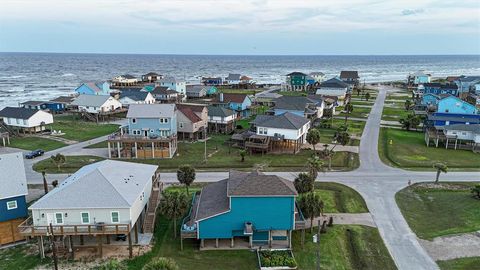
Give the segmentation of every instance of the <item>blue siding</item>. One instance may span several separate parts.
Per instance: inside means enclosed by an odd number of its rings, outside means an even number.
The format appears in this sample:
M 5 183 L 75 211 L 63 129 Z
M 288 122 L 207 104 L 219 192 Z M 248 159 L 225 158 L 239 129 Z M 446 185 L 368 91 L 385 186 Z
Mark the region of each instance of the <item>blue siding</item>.
M 432 94 L 427 94 L 422 97 L 422 104 L 425 105 L 437 105 L 439 100 L 439 97 Z
M 46 104 L 46 108 L 47 108 L 52 111 L 55 112 L 57 112 L 65 110 L 65 105 L 62 103 L 55 103 L 51 102 L 53 103 L 48 103 Z
M 132 130 L 138 130 L 142 131 L 143 136 L 143 130 L 148 129 L 148 135 L 152 135 L 161 136 L 160 130 L 168 130 L 170 135 L 177 133 L 177 127 L 176 118 L 175 116 L 172 118 L 168 118 L 168 123 L 160 123 L 160 118 L 136 118 L 136 123 L 133 123 L 132 118 L 128 119 L 129 123 L 129 134 L 134 135 Z M 151 129 L 154 132 L 150 132 Z
M 27 216 L 28 214 L 25 196 L 23 195 L 19 196 L 0 200 L 0 222 L 6 221 Z M 17 201 L 17 209 L 7 210 L 7 202 L 12 201 L 14 200 Z
M 457 96 L 458 92 L 457 89 L 449 88 L 443 88 L 439 87 L 425 86 L 424 90 L 424 94 L 434 94 L 436 95 L 447 94 L 455 96 Z
M 478 112 L 474 105 L 469 104 L 469 103 L 452 96 L 441 99 L 438 103 L 438 112 L 443 113 L 465 114 L 477 114 Z
M 435 113 L 434 116 L 444 116 L 457 117 L 458 119 L 452 121 L 448 121 L 448 125 L 459 124 L 474 124 L 472 123 L 478 124 L 480 121 L 480 115 L 476 114 L 477 115 L 471 114 L 461 114 L 441 113 Z M 446 121 L 444 120 L 436 120 L 432 123 L 436 126 L 442 126 L 447 125 Z M 459 119 L 462 118 L 464 119 Z
M 80 94 L 93 95 L 110 95 L 110 92 L 111 90 L 109 85 L 108 82 L 103 82 L 105 83 L 100 83 L 96 84 L 97 87 L 101 89 L 102 89 L 102 91 L 97 93 L 97 92 L 92 89 L 86 84 L 85 83 L 79 86 L 75 91 Z
M 299 116 L 304 117 L 304 111 L 296 110 L 292 110 L 278 109 L 274 109 L 274 114 L 276 115 L 280 115 L 285 113 L 288 112 L 295 114 Z
M 249 109 L 252 104 L 252 102 L 250 98 L 248 97 L 246 97 L 242 103 L 233 102 L 229 102 L 228 107 L 230 109 L 239 112 L 241 117 L 247 117 L 250 115 L 250 111 Z
M 277 230 L 290 230 L 294 229 L 294 204 L 295 200 L 293 196 L 291 197 L 231 197 L 231 211 L 199 222 L 199 238 L 203 239 L 222 238 L 230 238 L 235 235 L 238 236 L 243 231 L 245 222 L 252 222 L 256 235 L 258 231 Z M 261 233 L 257 236 L 260 237 Z

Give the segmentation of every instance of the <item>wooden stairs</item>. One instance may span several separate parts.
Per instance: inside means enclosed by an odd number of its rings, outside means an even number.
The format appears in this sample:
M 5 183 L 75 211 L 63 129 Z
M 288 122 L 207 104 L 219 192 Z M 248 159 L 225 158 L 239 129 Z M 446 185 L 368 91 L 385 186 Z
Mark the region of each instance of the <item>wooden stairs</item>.
M 11 128 L 2 121 L 4 120 L 0 120 L 0 132 L 3 129 L 4 130 L 10 134 L 15 135 L 19 135 L 17 130 L 16 130 L 12 128 Z
M 81 114 L 81 116 L 88 120 L 95 122 L 98 122 L 98 118 L 93 114 L 89 113 L 85 111 L 84 110 Z
M 156 211 L 157 210 L 160 199 L 161 191 L 161 186 L 159 185 L 158 180 L 153 183 L 146 214 L 143 225 L 143 232 L 146 233 L 153 233 L 155 225 Z

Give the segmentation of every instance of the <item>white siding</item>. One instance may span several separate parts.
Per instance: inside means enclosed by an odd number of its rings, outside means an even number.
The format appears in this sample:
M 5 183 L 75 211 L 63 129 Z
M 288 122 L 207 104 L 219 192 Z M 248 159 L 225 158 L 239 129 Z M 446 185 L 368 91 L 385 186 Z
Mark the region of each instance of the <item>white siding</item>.
M 103 222 L 106 224 L 113 224 L 111 221 L 111 211 L 119 211 L 120 224 L 126 224 L 131 223 L 130 209 L 126 208 L 88 208 L 84 209 L 64 209 L 32 210 L 33 222 L 35 226 L 48 226 L 47 217 L 50 212 L 53 216 L 57 213 L 63 213 L 63 225 L 82 225 L 81 214 L 83 212 L 89 212 L 90 222 L 92 225 L 99 222 Z M 66 212 L 67 216 L 64 216 Z M 42 218 L 42 213 L 44 215 Z

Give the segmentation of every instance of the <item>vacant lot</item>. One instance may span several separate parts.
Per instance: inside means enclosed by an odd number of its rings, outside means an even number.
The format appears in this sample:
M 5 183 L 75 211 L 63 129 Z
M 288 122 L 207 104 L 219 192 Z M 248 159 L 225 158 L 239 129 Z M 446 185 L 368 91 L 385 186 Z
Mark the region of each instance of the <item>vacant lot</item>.
M 50 126 L 54 130 L 61 130 L 62 133 L 66 133 L 61 137 L 71 140 L 80 141 L 84 141 L 110 134 L 118 130 L 119 126 L 115 124 L 105 124 L 101 123 L 99 124 L 92 122 L 87 122 L 78 118 L 78 117 L 71 115 L 67 115 L 63 116 L 55 116 L 54 123 Z
M 443 183 L 436 185 L 419 183 L 401 190 L 396 195 L 396 199 L 397 203 L 409 225 L 418 237 L 429 240 L 439 236 L 460 233 L 472 232 L 480 229 L 480 200 L 473 198 L 470 189 L 473 183 Z
M 382 161 L 393 166 L 411 169 L 423 170 L 427 169 L 431 170 L 434 163 L 439 162 L 443 162 L 447 164 L 450 169 L 475 170 L 480 170 L 480 155 L 467 150 L 459 150 L 430 147 L 425 146 L 423 133 L 419 132 L 382 128 L 380 132 L 379 143 L 379 153 Z
M 371 108 L 369 107 L 360 107 L 353 105 L 353 110 L 349 115 L 348 113 L 348 117 L 357 118 L 368 118 L 369 112 L 370 114 Z M 341 112 L 339 116 L 344 117 L 345 117 L 346 112 Z
M 32 150 L 41 149 L 45 151 L 49 151 L 66 146 L 66 144 L 65 143 L 49 139 L 38 137 L 12 137 L 14 138 L 10 138 L 10 143 L 9 147 L 12 147 L 27 150 Z
M 104 158 L 96 156 L 66 156 L 66 160 L 65 164 L 62 164 L 59 169 L 51 158 L 46 159 L 34 164 L 33 169 L 38 172 L 44 171 L 47 173 L 55 174 L 66 173 L 71 173 L 75 172 L 82 167 L 89 164 L 104 160 Z
M 325 204 L 324 213 L 362 213 L 369 212 L 365 202 L 359 193 L 349 187 L 341 184 L 330 182 L 315 182 L 315 190 L 321 197 Z

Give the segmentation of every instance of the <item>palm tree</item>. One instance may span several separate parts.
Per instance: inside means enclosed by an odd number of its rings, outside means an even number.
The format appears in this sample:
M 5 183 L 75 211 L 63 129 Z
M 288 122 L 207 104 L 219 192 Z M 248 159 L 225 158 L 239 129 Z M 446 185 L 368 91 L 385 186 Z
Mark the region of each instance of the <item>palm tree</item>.
M 328 170 L 331 170 L 331 166 L 333 155 L 334 157 L 334 152 L 333 150 L 335 146 L 335 145 L 330 149 L 328 149 L 329 144 L 324 144 L 324 150 L 322 152 L 322 156 L 328 159 Z
M 163 191 L 159 206 L 160 213 L 168 219 L 172 220 L 174 224 L 174 238 L 178 237 L 177 236 L 177 219 L 178 219 L 185 215 L 186 211 L 188 210 L 189 204 L 189 198 L 187 194 L 183 192 L 173 191 Z
M 448 169 L 447 165 L 443 163 L 438 162 L 433 165 L 433 169 L 434 167 L 436 170 L 436 178 L 435 183 L 438 183 L 440 174 L 443 172 L 443 173 L 447 173 Z
M 303 172 L 299 174 L 298 175 L 294 180 L 294 184 L 295 188 L 299 194 L 303 194 L 312 191 L 314 187 L 314 181 L 310 176 L 309 174 Z
M 471 189 L 472 194 L 474 194 L 479 200 L 480 198 L 480 184 L 478 184 L 473 187 Z
M 63 155 L 59 153 L 58 153 L 55 155 L 51 156 L 51 158 L 54 164 L 56 164 L 58 171 L 60 171 L 60 166 L 66 163 L 66 157 Z
M 308 192 L 310 193 L 303 194 L 299 199 L 298 203 L 301 210 L 305 218 L 309 218 L 311 223 L 311 232 L 313 232 L 313 219 L 316 217 L 320 216 L 323 210 L 322 208 L 323 206 L 323 202 L 318 194 L 317 194 L 313 192 Z
M 179 268 L 175 261 L 173 259 L 164 257 L 158 257 L 151 260 L 151 261 L 144 265 L 145 266 L 141 269 L 144 270 L 178 270 Z
M 407 99 L 404 104 L 405 110 L 408 110 L 406 111 L 410 110 L 410 109 L 412 105 L 412 101 L 409 99 Z
M 241 162 L 244 162 L 245 161 L 246 151 L 247 150 L 243 150 L 243 149 L 239 151 L 239 153 L 241 157 Z
M 323 166 L 323 163 L 318 156 L 314 155 L 308 159 L 307 162 L 307 170 L 308 174 L 312 180 L 313 181 L 317 180 L 318 172 L 322 170 Z
M 313 128 L 309 130 L 306 137 L 306 141 L 310 144 L 311 144 L 315 154 L 316 152 L 315 145 L 319 143 L 320 141 L 320 133 L 318 129 Z
M 347 124 L 348 116 L 348 115 L 352 113 L 354 108 L 352 104 L 351 103 L 347 103 L 344 108 L 345 114 L 345 125 Z
M 402 125 L 402 129 L 406 129 L 408 131 L 412 128 L 418 129 L 417 128 L 420 123 L 420 118 L 412 113 L 403 118 L 400 119 L 399 122 Z
M 366 102 L 367 101 L 368 101 L 370 97 L 370 93 L 368 91 L 365 95 Z
M 192 166 L 187 164 L 188 165 L 183 165 L 178 168 L 177 173 L 177 178 L 180 183 L 185 185 L 187 193 L 188 195 L 188 189 L 190 185 L 194 182 L 196 176 L 195 171 L 195 170 Z

